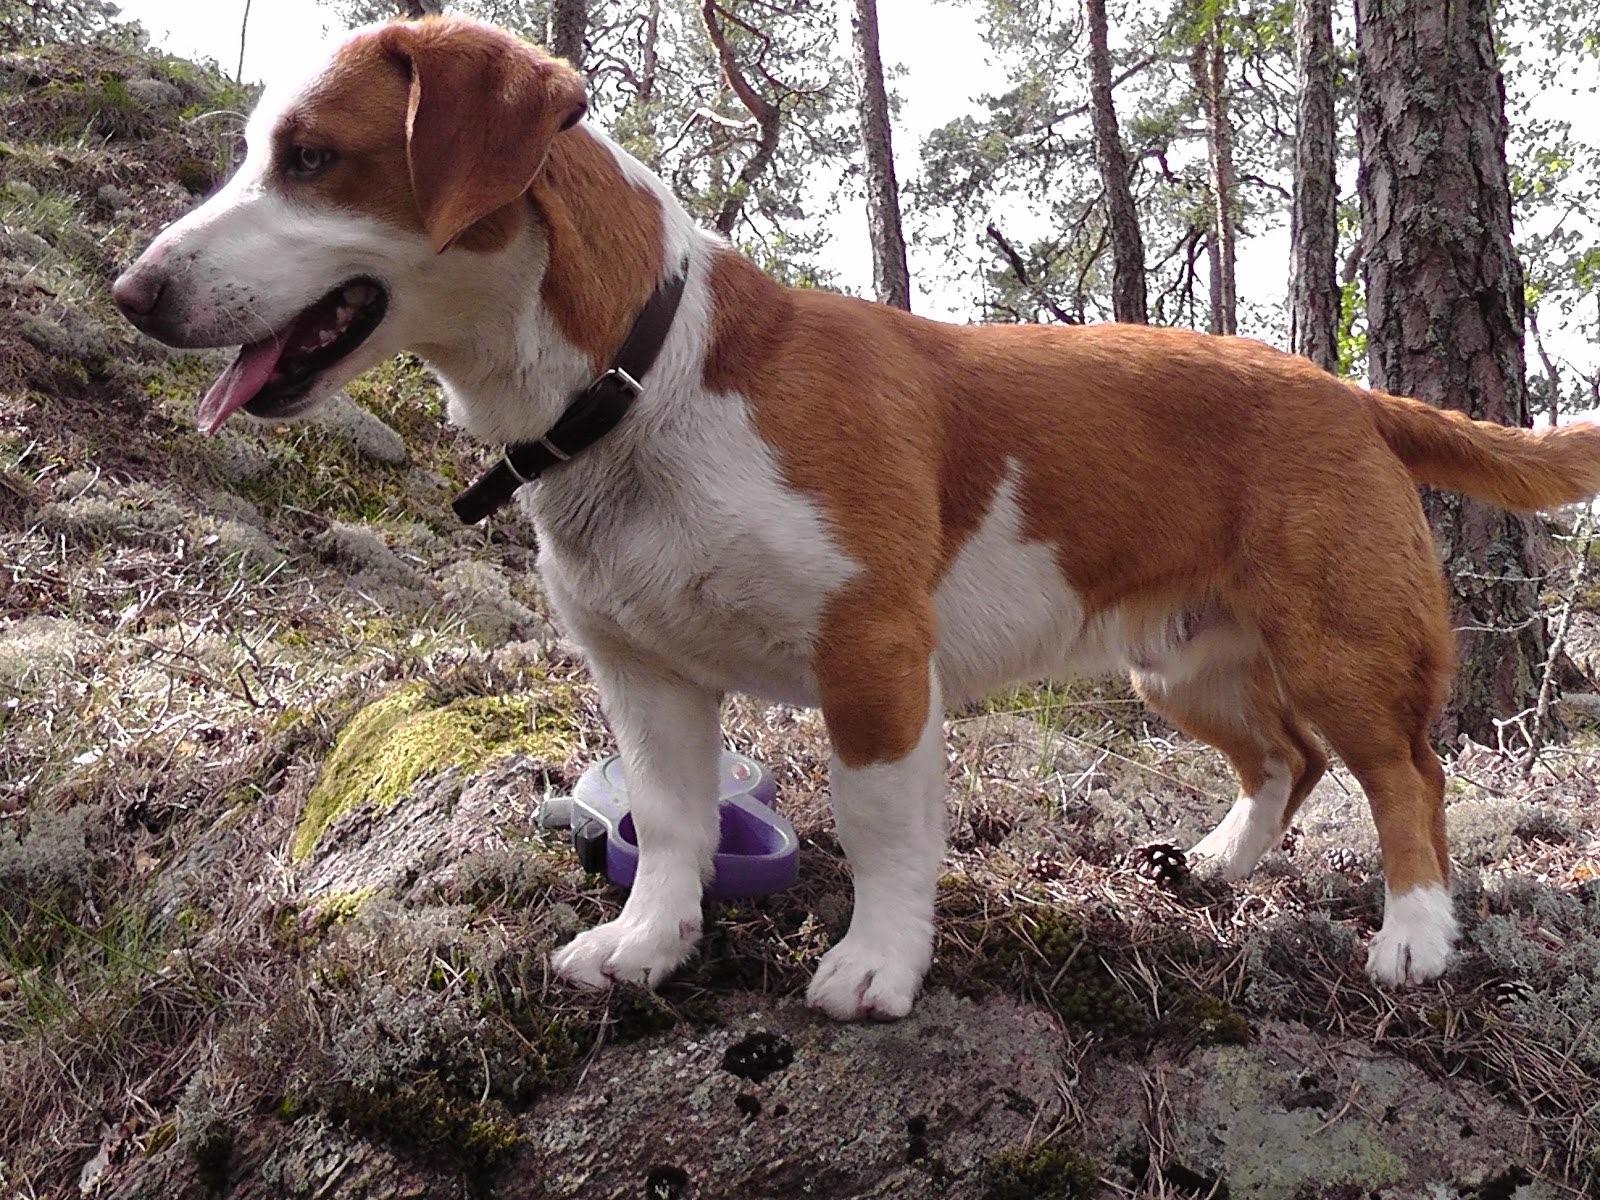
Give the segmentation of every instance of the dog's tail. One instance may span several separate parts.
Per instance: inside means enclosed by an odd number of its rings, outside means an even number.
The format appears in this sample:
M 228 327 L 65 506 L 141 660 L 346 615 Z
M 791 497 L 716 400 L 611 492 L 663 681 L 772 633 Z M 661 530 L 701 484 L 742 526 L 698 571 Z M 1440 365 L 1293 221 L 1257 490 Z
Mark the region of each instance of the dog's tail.
M 1438 409 L 1416 400 L 1371 392 L 1375 418 L 1380 435 L 1420 483 L 1462 493 L 1511 510 L 1530 511 L 1581 501 L 1600 494 L 1600 423 L 1579 423 L 1537 431 L 1470 419 L 1462 413 Z

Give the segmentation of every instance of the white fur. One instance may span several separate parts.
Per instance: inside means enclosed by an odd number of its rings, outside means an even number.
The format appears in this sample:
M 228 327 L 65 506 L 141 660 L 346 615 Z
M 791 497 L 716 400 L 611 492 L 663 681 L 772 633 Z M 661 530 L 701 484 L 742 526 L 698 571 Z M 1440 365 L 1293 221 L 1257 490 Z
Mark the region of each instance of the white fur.
M 1019 502 L 1021 466 L 1010 460 L 980 525 L 955 556 L 935 592 L 934 603 L 940 630 L 938 669 L 949 700 L 956 702 L 978 698 L 1007 682 L 1061 673 L 1074 658 L 1100 663 L 1115 657 L 1106 644 L 1083 644 L 1084 625 L 1082 600 L 1063 580 L 1052 546 L 1023 537 L 1024 518 Z
M 1266 776 L 1261 786 L 1254 794 L 1240 796 L 1218 825 L 1188 852 L 1191 858 L 1206 858 L 1214 860 L 1224 878 L 1237 881 L 1249 874 L 1263 855 L 1281 836 L 1284 815 L 1293 784 L 1286 763 L 1270 759 L 1266 764 Z
M 1386 889 L 1384 923 L 1370 943 L 1367 964 L 1368 975 L 1380 983 L 1395 986 L 1425 982 L 1442 974 L 1449 962 L 1458 932 L 1452 898 L 1448 889 L 1438 884 L 1428 884 L 1394 895 Z
M 640 848 L 636 879 L 619 917 L 581 934 L 556 953 L 551 963 L 559 974 L 583 986 L 603 987 L 616 980 L 655 988 L 693 952 L 701 933 L 701 890 L 717 845 L 719 822 L 717 807 L 718 694 L 632 660 L 625 654 L 592 653 L 592 661 L 624 760 L 629 803 Z M 608 644 L 605 633 L 580 620 L 574 631 L 596 648 Z
M 786 485 L 772 447 L 758 435 L 743 397 L 707 391 L 700 382 L 710 320 L 706 259 L 713 244 L 702 240 L 691 255 L 688 280 L 671 333 L 628 421 L 596 446 L 519 494 L 540 532 L 540 571 L 585 621 L 608 625 L 615 642 L 709 688 L 747 692 L 790 703 L 814 704 L 817 696 L 809 661 L 826 598 L 857 574 L 860 567 L 839 549 L 816 500 Z
M 806 995 L 809 1004 L 840 1020 L 897 1019 L 909 1012 L 932 958 L 934 885 L 945 842 L 943 708 L 936 674 L 930 666 L 930 703 L 921 738 L 910 753 L 897 762 L 852 769 L 835 758 L 830 767 L 830 783 L 838 833 L 854 875 L 855 904 L 851 924 L 844 938 L 825 955 Z

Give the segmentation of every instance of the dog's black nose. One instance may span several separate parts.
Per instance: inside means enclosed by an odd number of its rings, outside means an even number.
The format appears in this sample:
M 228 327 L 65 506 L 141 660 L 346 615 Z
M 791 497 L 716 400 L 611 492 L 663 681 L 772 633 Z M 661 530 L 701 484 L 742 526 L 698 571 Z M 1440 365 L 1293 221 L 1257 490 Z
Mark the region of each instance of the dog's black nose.
M 112 296 L 121 311 L 134 325 L 142 328 L 159 304 L 166 281 L 159 273 L 135 266 L 122 274 L 113 284 Z

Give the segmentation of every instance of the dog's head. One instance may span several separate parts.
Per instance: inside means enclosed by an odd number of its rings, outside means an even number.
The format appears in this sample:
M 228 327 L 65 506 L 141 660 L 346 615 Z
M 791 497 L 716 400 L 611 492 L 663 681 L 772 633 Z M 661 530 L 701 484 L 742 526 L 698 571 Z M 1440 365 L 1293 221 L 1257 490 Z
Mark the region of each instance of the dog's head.
M 356 32 L 300 80 L 270 85 L 248 122 L 248 153 L 236 174 L 209 200 L 164 231 L 113 287 L 114 298 L 135 326 L 169 345 L 192 348 L 243 345 L 238 356 L 201 402 L 196 421 L 209 433 L 240 408 L 258 417 L 283 418 L 307 411 L 356 375 L 400 350 L 441 340 L 440 322 L 470 319 L 471 307 L 459 301 L 482 286 L 485 257 L 504 246 L 530 217 L 522 198 L 544 162 L 554 138 L 584 115 L 583 79 L 565 63 L 491 26 L 453 18 L 389 24 Z

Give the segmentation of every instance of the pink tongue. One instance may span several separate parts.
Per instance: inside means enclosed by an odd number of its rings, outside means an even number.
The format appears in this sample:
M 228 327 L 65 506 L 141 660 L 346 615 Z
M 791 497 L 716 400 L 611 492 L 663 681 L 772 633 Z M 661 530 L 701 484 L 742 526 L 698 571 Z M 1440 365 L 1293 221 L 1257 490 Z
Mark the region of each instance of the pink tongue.
M 238 355 L 199 402 L 195 421 L 201 432 L 208 435 L 215 433 L 230 415 L 253 399 L 266 384 L 284 349 L 279 339 L 270 339 L 241 348 Z

